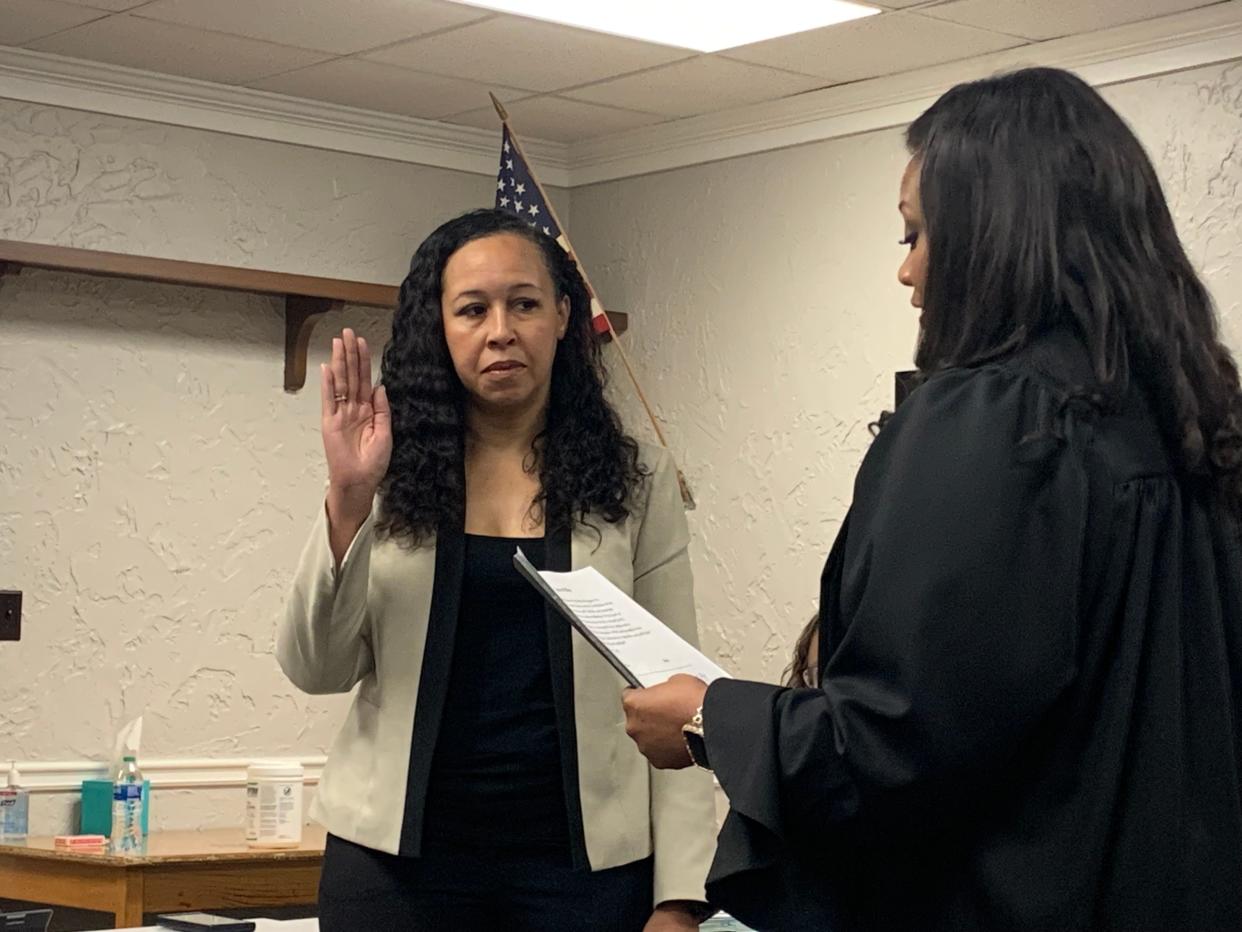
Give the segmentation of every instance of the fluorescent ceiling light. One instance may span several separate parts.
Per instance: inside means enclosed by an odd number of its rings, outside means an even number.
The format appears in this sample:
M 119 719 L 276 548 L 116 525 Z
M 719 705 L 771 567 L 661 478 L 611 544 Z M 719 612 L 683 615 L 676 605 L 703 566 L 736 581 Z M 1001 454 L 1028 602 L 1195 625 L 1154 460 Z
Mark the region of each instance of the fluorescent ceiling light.
M 712 52 L 849 21 L 879 13 L 878 9 L 846 0 L 752 0 L 746 3 L 723 3 L 718 0 L 453 0 L 458 3 L 676 47 Z M 541 50 L 525 50 L 531 54 Z

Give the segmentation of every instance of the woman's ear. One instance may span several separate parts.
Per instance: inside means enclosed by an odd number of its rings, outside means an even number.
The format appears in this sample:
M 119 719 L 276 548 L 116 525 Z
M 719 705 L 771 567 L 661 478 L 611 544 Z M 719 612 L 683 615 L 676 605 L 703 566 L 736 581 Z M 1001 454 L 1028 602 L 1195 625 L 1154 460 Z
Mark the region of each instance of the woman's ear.
M 567 332 L 571 306 L 570 301 L 568 296 L 562 296 L 559 301 L 557 310 L 558 318 L 558 325 L 557 336 L 558 340 L 562 340 Z

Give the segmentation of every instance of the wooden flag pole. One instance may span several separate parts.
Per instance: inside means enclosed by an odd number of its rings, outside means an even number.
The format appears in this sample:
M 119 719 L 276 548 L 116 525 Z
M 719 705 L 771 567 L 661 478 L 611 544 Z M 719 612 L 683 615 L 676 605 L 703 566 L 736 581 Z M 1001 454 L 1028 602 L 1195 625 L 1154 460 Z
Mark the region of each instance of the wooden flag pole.
M 605 309 L 604 316 L 608 331 L 624 365 L 629 378 L 650 421 L 660 445 L 671 453 L 667 441 L 650 404 L 638 381 L 625 349 L 613 327 Z M 530 174 L 554 221 L 564 237 L 566 249 L 577 265 L 590 297 L 595 301 L 599 300 L 583 265 L 578 259 L 565 226 L 560 222 L 553 203 L 532 170 Z M 489 92 L 491 100 L 502 123 L 509 131 L 510 138 L 517 149 L 519 155 L 529 168 L 531 163 L 526 157 L 519 140 L 509 123 L 508 113 L 496 96 Z M 684 506 L 692 511 L 696 505 L 691 489 L 679 467 L 677 475 Z

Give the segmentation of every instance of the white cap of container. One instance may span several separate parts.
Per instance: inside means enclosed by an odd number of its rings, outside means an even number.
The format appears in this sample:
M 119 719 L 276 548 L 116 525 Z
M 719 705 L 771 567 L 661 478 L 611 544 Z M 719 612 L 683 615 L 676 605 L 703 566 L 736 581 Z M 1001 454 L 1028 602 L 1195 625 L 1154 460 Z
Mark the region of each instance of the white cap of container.
M 247 780 L 261 780 L 259 779 L 286 781 L 291 780 L 301 781 L 304 777 L 304 770 L 303 765 L 295 761 L 257 761 L 250 764 L 247 769 Z

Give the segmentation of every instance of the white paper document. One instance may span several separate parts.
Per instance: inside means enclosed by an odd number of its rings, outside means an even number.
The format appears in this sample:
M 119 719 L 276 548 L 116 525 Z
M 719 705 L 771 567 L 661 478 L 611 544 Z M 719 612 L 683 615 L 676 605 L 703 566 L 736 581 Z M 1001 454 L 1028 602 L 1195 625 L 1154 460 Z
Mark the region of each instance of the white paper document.
M 569 572 L 538 571 L 529 563 L 519 549 L 514 564 L 617 670 L 631 685 L 654 686 L 681 672 L 709 682 L 729 675 L 592 567 Z

